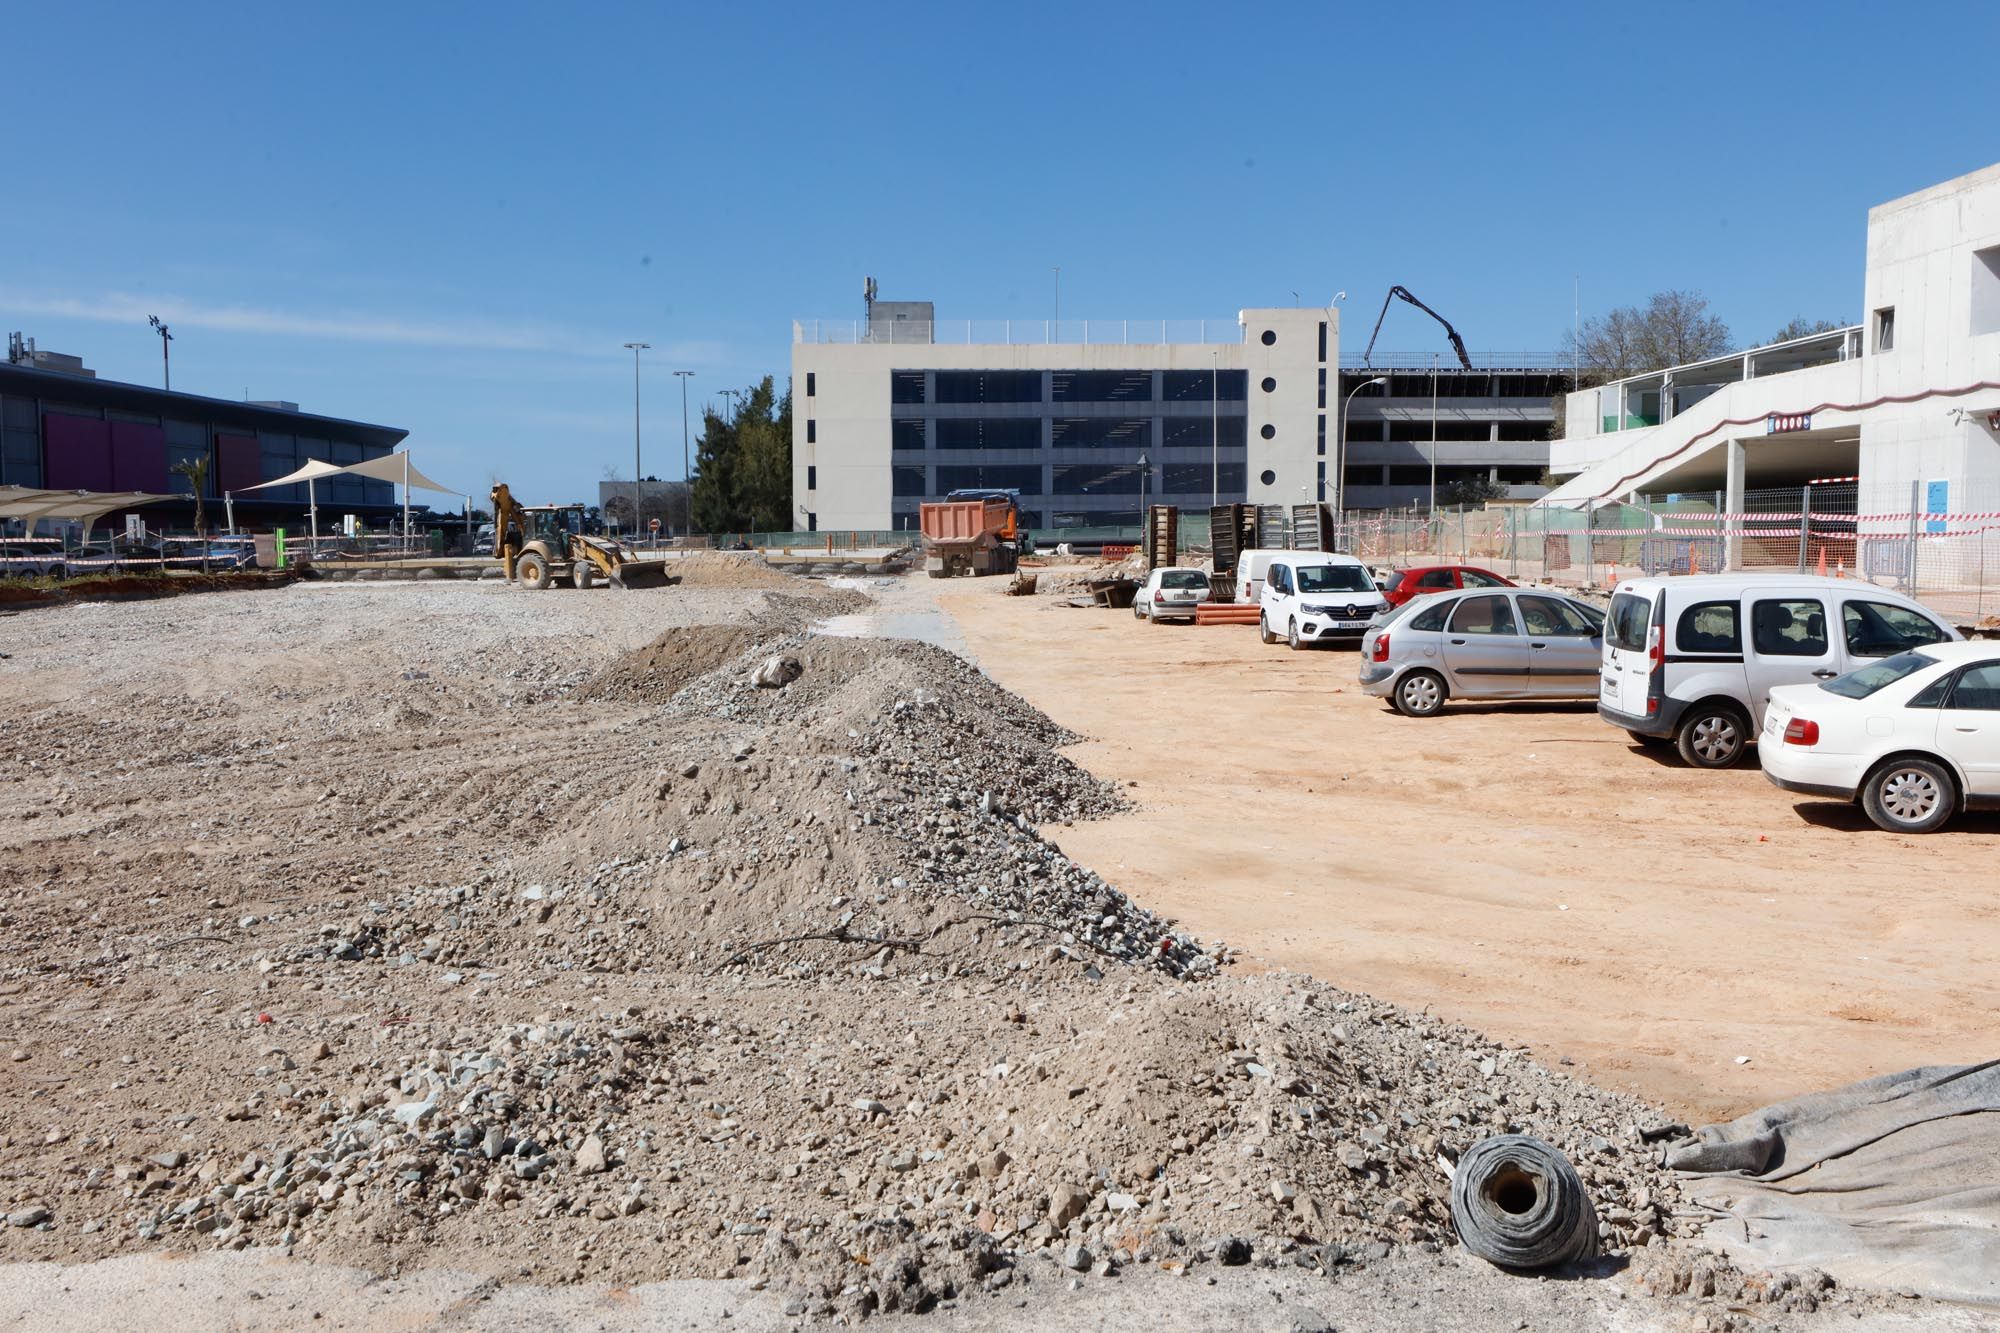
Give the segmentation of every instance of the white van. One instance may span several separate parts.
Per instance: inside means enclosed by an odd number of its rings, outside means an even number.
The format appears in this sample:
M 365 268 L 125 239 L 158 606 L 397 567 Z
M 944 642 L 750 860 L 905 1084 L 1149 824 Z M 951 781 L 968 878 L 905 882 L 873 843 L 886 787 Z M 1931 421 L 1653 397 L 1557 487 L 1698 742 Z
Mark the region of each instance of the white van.
M 1377 587 L 1367 567 L 1354 556 L 1339 553 L 1298 551 L 1273 553 L 1265 566 L 1263 583 L 1258 598 L 1260 636 L 1267 645 L 1283 637 L 1295 651 L 1317 642 L 1343 640 L 1358 645 L 1374 618 L 1389 607 L 1386 599 Z
M 1644 743 L 1672 739 L 1689 765 L 1719 769 L 1735 764 L 1762 727 L 1769 689 L 1775 686 L 1826 680 L 1921 644 L 1962 638 L 1936 614 L 1909 598 L 1863 581 L 1815 576 L 1742 573 L 1630 579 L 1617 585 L 1604 634 L 1599 716 Z
M 1240 605 L 1256 604 L 1260 598 L 1269 562 L 1278 557 L 1292 554 L 1289 550 L 1252 548 L 1239 553 L 1230 576 L 1235 602 Z

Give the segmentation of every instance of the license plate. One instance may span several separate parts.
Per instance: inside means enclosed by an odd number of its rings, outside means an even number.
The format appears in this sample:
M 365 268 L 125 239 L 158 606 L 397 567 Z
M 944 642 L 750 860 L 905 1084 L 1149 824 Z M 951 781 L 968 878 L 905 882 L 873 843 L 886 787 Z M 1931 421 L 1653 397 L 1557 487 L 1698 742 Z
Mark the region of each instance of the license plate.
M 1338 620 L 1332 622 L 1333 628 L 1342 629 L 1365 629 L 1370 622 L 1365 620 Z

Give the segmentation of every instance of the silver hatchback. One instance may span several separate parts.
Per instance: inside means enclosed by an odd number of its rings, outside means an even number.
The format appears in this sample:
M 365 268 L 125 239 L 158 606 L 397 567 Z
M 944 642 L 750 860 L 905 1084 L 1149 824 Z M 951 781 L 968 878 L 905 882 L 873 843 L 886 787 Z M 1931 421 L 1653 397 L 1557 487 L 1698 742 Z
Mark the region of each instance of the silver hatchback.
M 1387 698 L 1407 716 L 1434 716 L 1450 698 L 1497 700 L 1595 700 L 1599 691 L 1604 613 L 1592 605 L 1549 589 L 1462 589 L 1414 599 L 1371 627 L 1362 642 L 1359 679 L 1367 695 Z

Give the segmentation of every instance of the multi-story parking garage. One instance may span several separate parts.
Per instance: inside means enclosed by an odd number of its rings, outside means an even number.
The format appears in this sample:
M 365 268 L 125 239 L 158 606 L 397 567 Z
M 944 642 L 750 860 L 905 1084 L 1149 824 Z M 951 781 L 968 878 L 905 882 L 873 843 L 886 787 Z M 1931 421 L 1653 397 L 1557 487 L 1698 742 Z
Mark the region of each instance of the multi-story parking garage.
M 1551 396 L 1569 386 L 1560 372 L 1495 365 L 1480 370 L 1340 367 L 1338 309 L 1248 308 L 1231 321 L 937 321 L 930 302 L 875 302 L 862 322 L 795 323 L 793 357 L 795 506 L 799 527 L 833 529 L 914 528 L 919 503 L 971 486 L 1017 488 L 1032 526 L 1049 529 L 1136 523 L 1143 498 L 1197 508 L 1216 502 L 1333 501 L 1340 488 L 1342 414 L 1350 412 L 1345 504 L 1361 508 L 1429 503 L 1434 459 L 1439 487 L 1478 474 L 1530 499 L 1546 465 Z

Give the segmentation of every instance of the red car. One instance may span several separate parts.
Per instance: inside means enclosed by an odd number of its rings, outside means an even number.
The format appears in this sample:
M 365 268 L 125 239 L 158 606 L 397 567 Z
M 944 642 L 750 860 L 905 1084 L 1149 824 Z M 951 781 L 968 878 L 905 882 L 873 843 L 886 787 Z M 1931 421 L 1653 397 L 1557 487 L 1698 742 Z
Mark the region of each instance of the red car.
M 1412 568 L 1396 572 L 1392 580 L 1382 587 L 1383 595 L 1391 606 L 1399 606 L 1418 596 L 1461 588 L 1516 586 L 1509 580 L 1490 571 L 1470 566 L 1455 565 Z

